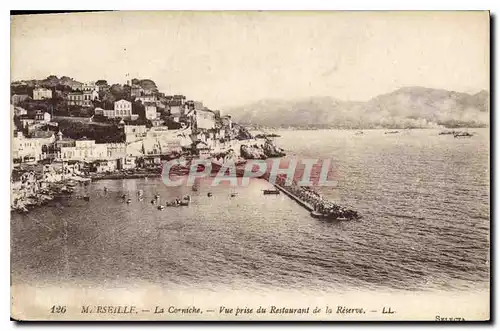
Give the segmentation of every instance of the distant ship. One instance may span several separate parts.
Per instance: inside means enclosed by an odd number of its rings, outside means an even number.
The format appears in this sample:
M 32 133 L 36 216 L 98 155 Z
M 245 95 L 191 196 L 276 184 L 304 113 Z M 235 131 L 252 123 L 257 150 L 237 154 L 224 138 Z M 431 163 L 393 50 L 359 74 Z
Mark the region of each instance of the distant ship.
M 460 133 L 455 133 L 454 136 L 455 138 L 464 137 L 472 137 L 473 135 L 467 132 L 458 132 Z

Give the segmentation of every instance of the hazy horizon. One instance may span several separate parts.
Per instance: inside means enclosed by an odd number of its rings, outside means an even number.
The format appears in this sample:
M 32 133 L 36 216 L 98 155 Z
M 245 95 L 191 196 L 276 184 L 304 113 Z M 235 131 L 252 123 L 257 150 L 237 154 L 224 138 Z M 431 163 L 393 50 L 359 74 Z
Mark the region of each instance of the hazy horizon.
M 123 84 L 130 78 L 153 79 L 160 90 L 168 94 L 182 94 L 201 101 L 213 109 L 235 107 L 266 99 L 295 99 L 315 97 L 330 97 L 345 101 L 365 101 L 381 94 L 389 93 L 403 87 L 416 86 L 441 89 L 474 94 L 482 90 L 489 90 L 489 12 L 178 12 L 107 12 L 11 16 L 11 80 L 43 79 L 50 75 L 67 76 L 83 82 L 104 79 L 111 83 Z

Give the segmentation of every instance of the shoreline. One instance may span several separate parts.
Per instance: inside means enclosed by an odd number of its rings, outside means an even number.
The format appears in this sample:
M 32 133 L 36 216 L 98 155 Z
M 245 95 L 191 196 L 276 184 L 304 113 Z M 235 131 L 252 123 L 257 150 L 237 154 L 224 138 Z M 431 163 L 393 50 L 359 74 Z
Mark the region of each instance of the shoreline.
M 93 181 L 106 180 L 111 180 L 130 179 L 151 178 L 156 178 L 161 177 L 162 173 L 153 172 L 151 173 L 138 173 L 130 174 L 118 173 L 99 175 L 92 175 L 87 178 L 89 178 Z

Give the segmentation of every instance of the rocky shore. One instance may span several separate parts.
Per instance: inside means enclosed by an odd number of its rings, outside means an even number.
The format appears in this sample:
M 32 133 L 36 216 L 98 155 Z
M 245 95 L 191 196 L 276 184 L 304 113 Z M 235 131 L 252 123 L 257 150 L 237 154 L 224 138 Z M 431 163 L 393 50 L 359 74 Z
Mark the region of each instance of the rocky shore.
M 60 182 L 58 183 L 50 183 L 46 188 L 38 190 L 36 193 L 27 194 L 26 192 L 14 192 L 12 196 L 11 211 L 15 211 L 25 213 L 34 207 L 39 206 L 46 204 L 51 201 L 71 195 L 73 193 L 73 189 L 65 184 L 65 182 Z
M 267 140 L 264 144 L 258 145 L 257 144 L 251 145 L 241 145 L 240 152 L 241 156 L 245 159 L 259 159 L 264 160 L 268 158 L 282 157 L 287 155 L 286 154 L 283 149 L 276 147 L 271 141 Z

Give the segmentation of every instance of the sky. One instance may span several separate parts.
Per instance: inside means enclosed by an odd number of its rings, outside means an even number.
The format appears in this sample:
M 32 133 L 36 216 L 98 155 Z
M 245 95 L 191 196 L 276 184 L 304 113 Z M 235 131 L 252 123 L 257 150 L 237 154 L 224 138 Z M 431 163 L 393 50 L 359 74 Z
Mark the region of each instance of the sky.
M 131 78 L 153 79 L 161 91 L 167 94 L 184 94 L 190 99 L 200 100 L 213 110 L 243 105 L 264 99 L 294 99 L 318 96 L 329 96 L 344 100 L 363 101 L 405 86 L 420 86 L 472 93 L 489 88 L 489 17 L 487 12 L 237 12 L 131 12 L 123 12 L 29 15 L 11 17 L 11 80 L 42 79 L 49 75 L 68 76 L 83 82 L 104 79 L 111 83 L 124 83 Z

